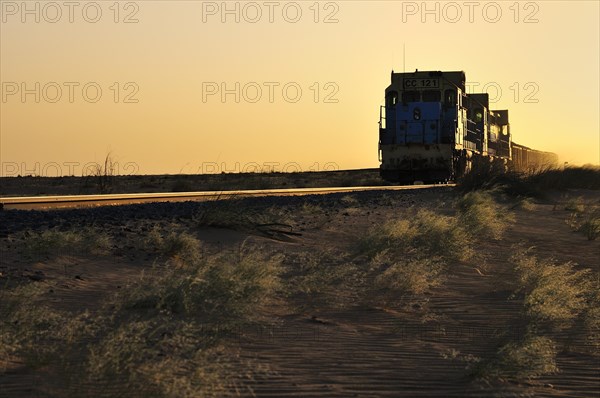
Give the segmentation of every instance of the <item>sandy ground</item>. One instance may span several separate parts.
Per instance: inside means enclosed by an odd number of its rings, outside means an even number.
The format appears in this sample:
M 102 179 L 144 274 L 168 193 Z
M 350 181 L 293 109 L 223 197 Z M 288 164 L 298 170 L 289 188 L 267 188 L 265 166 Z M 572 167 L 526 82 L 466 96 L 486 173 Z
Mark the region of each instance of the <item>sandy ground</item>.
M 520 317 L 522 302 L 512 297 L 507 259 L 514 245 L 534 246 L 536 255 L 561 262 L 574 261 L 579 269 L 588 268 L 598 275 L 600 268 L 600 240 L 589 241 L 582 235 L 571 230 L 565 221 L 569 214 L 564 208 L 565 192 L 529 210 L 512 209 L 516 217 L 503 239 L 477 242 L 478 261 L 456 262 L 448 268 L 443 283 L 422 295 L 396 298 L 385 302 L 353 301 L 352 292 L 331 292 L 324 300 L 308 300 L 305 295 L 280 296 L 261 311 L 262 324 L 240 329 L 226 340 L 227 347 L 234 353 L 232 364 L 240 367 L 237 388 L 230 390 L 231 395 L 267 397 L 497 397 L 520 396 L 543 397 L 600 397 L 600 352 L 580 335 L 555 335 L 556 341 L 567 341 L 557 356 L 558 373 L 523 381 L 482 381 L 469 377 L 467 369 L 472 359 L 491 357 L 498 348 L 500 335 L 512 334 L 516 337 L 523 333 Z M 127 237 L 146 233 L 153 226 L 175 226 L 191 231 L 213 252 L 235 247 L 243 241 L 260 244 L 266 250 L 285 253 L 292 277 L 298 253 L 351 252 L 368 229 L 405 212 L 410 206 L 425 207 L 449 213 L 454 195 L 449 188 L 419 192 L 369 193 L 303 198 L 259 198 L 246 201 L 244 206 L 296 206 L 307 201 L 320 207 L 320 212 L 302 214 L 294 218 L 293 235 L 269 236 L 253 230 L 236 231 L 220 228 L 194 228 L 190 215 L 195 204 L 142 205 L 103 209 L 44 212 L 3 212 L 0 234 L 2 241 L 0 285 L 7 286 L 17 283 L 42 283 L 49 280 L 60 280 L 60 285 L 46 296 L 57 308 L 75 311 L 98 308 L 104 297 L 118 290 L 153 262 L 154 256 L 127 246 Z M 79 253 L 31 262 L 18 251 L 23 234 L 54 227 L 76 227 L 90 224 L 99 225 L 119 240 L 111 254 L 98 257 Z M 52 381 L 47 371 L 32 372 L 20 364 L 18 358 L 4 358 L 4 371 L 0 373 L 0 397 L 42 397 Z M 600 203 L 600 192 L 569 192 L 570 197 L 584 197 L 586 201 Z M 252 363 L 251 376 L 242 368 Z

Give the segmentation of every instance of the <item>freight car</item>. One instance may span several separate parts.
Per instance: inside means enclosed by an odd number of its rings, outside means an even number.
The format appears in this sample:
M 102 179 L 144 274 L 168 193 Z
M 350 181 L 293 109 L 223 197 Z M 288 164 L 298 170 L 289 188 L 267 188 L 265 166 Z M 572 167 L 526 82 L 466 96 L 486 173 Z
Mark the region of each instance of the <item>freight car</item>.
M 385 89 L 385 105 L 380 107 L 379 136 L 380 175 L 388 181 L 410 183 L 417 181 L 430 182 L 442 182 L 455 180 L 467 172 L 478 162 L 492 162 L 503 168 L 522 172 L 551 165 L 557 162 L 558 158 L 554 153 L 537 151 L 512 142 L 508 110 L 490 110 L 488 93 L 465 93 L 465 72 L 417 71 L 408 73 L 391 73 L 391 85 Z

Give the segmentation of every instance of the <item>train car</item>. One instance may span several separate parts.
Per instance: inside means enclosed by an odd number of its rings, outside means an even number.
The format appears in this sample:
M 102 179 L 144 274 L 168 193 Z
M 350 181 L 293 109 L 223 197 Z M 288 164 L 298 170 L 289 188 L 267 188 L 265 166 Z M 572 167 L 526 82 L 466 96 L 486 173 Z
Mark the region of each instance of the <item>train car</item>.
M 510 163 L 510 169 L 519 172 L 533 172 L 542 169 L 554 166 L 558 164 L 558 156 L 554 153 L 535 150 L 515 143 L 512 144 L 512 155 Z
M 442 182 L 454 180 L 470 170 L 477 161 L 495 162 L 506 169 L 528 170 L 539 162 L 555 159 L 549 153 L 536 151 L 513 143 L 511 137 L 508 110 L 490 110 L 488 94 L 482 93 L 466 93 L 465 86 L 466 77 L 463 71 L 417 71 L 407 73 L 391 73 L 391 84 L 385 89 L 385 105 L 380 107 L 379 135 L 379 147 L 380 173 L 383 179 L 395 182 L 410 183 L 417 181 L 430 182 Z M 514 147 L 517 159 L 512 161 Z

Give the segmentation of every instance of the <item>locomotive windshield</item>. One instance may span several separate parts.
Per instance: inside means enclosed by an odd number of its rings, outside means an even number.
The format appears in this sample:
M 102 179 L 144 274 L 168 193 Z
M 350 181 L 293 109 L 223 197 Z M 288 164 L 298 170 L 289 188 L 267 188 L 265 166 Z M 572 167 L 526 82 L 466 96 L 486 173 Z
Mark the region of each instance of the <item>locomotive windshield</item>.
M 418 91 L 404 91 L 402 94 L 402 99 L 403 103 L 415 102 L 419 102 L 420 100 L 420 92 Z
M 441 98 L 441 94 L 439 90 L 424 90 L 422 94 L 422 98 L 424 102 L 440 102 Z

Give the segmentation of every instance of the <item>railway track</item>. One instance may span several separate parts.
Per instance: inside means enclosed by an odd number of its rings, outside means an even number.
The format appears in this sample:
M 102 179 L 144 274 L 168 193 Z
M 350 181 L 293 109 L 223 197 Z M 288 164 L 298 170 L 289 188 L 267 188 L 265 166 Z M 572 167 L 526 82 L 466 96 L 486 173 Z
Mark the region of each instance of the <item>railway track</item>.
M 47 196 L 17 197 L 0 197 L 0 207 L 6 210 L 13 209 L 26 209 L 47 210 L 68 208 L 116 205 L 157 202 L 192 201 L 201 201 L 239 197 L 280 196 L 308 195 L 380 190 L 385 191 L 391 191 L 421 189 L 427 189 L 437 187 L 453 187 L 453 183 L 445 185 L 426 185 L 392 186 L 346 187 L 318 188 L 303 188 L 281 189 L 222 191 L 212 191 L 169 193 L 144 193 L 122 194 L 87 195 Z

